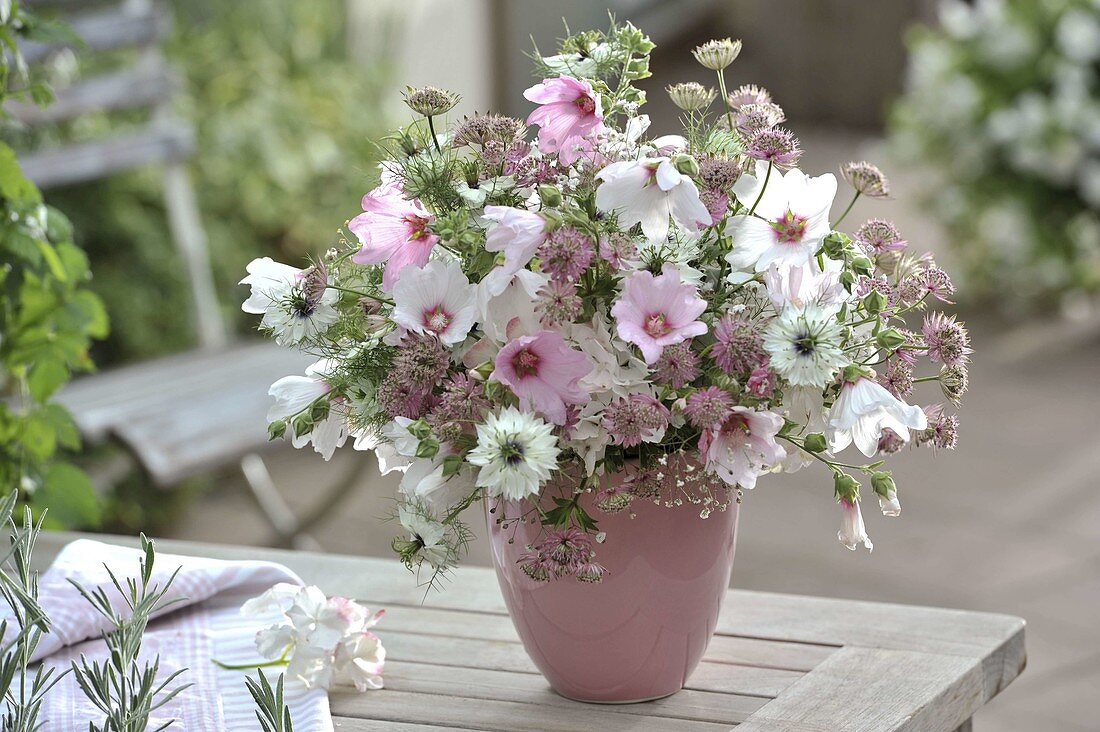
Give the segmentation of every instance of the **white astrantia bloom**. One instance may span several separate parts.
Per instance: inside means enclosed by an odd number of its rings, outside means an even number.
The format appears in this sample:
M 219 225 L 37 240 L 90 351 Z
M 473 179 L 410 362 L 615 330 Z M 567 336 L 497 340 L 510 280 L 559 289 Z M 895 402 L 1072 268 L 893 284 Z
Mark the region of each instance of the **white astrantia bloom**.
M 792 305 L 784 308 L 779 315 L 770 322 L 764 331 L 763 344 L 771 359 L 770 365 L 776 373 L 797 386 L 823 387 L 832 381 L 838 371 L 849 362 L 841 347 L 843 329 L 833 313 L 816 305 L 808 305 L 803 309 Z
M 406 506 L 398 508 L 398 518 L 401 525 L 410 535 L 410 540 L 418 543 L 420 547 L 418 554 L 433 567 L 438 568 L 446 565 L 451 552 L 444 539 L 447 530 L 442 523 L 415 511 Z
M 476 484 L 487 488 L 490 496 L 502 496 L 509 500 L 518 500 L 537 495 L 542 484 L 551 477 L 551 472 L 557 468 L 558 447 L 550 425 L 532 413 L 520 411 L 512 407 L 508 407 L 495 414 L 488 415 L 485 423 L 477 426 L 478 445 L 468 454 L 467 461 L 480 467 Z
M 321 420 L 313 423 L 311 432 L 298 434 L 294 418 L 332 390 L 325 377 L 335 366 L 333 359 L 321 359 L 308 367 L 304 376 L 291 375 L 281 378 L 269 387 L 269 394 L 275 398 L 275 403 L 267 413 L 267 421 L 286 420 L 287 431 L 295 448 L 301 448 L 312 443 L 316 452 L 326 460 L 330 460 L 336 449 L 344 444 L 350 434 L 340 405 L 330 403 L 328 414 Z
M 679 172 L 668 157 L 659 157 L 612 163 L 601 170 L 595 177 L 601 181 L 596 191 L 596 206 L 603 212 L 616 214 L 620 225 L 624 230 L 635 224 L 639 224 L 651 243 L 663 241 L 668 237 L 670 217 L 680 229 L 689 231 L 704 227 L 710 223 L 711 217 L 705 205 L 701 202 L 697 187 L 690 177 Z
M 268 257 L 255 259 L 246 266 L 247 276 L 239 282 L 251 287 L 250 297 L 241 305 L 244 312 L 262 315 L 261 326 L 270 329 L 279 345 L 292 345 L 322 333 L 339 319 L 334 306 L 339 298 L 339 292 L 329 288 L 311 287 L 307 279 L 310 272 L 277 262 Z
M 733 247 L 726 258 L 734 269 L 753 268 L 760 273 L 775 264 L 782 267 L 807 265 L 813 260 L 825 236 L 830 232 L 829 213 L 837 188 L 836 177 L 831 173 L 816 177 L 806 176 L 801 170 L 793 169 L 784 174 L 774 168 L 769 176 L 767 163 L 757 162 L 756 175 L 743 175 L 734 186 L 734 192 L 742 205 L 750 209 L 755 204 L 753 215 L 733 216 L 727 225 L 727 233 L 732 236 Z
M 853 443 L 867 457 L 875 456 L 884 429 L 890 429 L 904 441 L 909 441 L 909 429 L 922 430 L 927 428 L 927 418 L 920 406 L 907 404 L 893 395 L 874 380 L 866 377 L 860 377 L 854 382 L 845 382 L 831 410 L 826 434 L 830 451 L 835 454 Z
M 861 544 L 866 547 L 869 551 L 873 550 L 873 545 L 866 531 L 860 508 L 859 500 L 851 501 L 841 498 L 840 503 L 842 514 L 842 526 L 837 535 L 839 541 L 850 550 L 854 550 Z
M 393 321 L 409 331 L 437 336 L 444 345 L 453 345 L 463 341 L 473 326 L 477 315 L 477 305 L 474 287 L 469 281 L 458 262 L 433 260 L 422 268 L 408 267 L 402 270 L 392 292 L 395 305 L 392 314 Z

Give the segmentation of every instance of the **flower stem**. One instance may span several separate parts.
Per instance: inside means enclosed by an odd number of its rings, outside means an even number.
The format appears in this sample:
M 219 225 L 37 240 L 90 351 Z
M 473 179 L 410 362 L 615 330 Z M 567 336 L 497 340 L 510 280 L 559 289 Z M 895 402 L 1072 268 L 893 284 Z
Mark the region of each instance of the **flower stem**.
M 371 299 L 386 304 L 394 304 L 391 299 L 378 296 L 365 292 L 340 286 L 329 284 L 328 288 Z
M 734 132 L 734 127 L 731 107 L 730 107 L 728 95 L 724 78 L 724 74 L 721 69 L 716 72 L 718 77 L 720 94 L 721 94 L 726 112 L 727 121 L 729 126 L 730 132 Z
M 287 664 L 287 660 L 284 658 L 274 660 L 265 662 L 241 664 L 228 664 L 221 662 L 216 659 L 211 659 L 214 664 L 220 668 L 227 670 L 248 670 L 285 665 Z
M 839 218 L 834 222 L 833 227 L 838 227 L 851 210 L 861 194 L 859 191 L 856 191 L 849 204 Z
M 773 162 L 769 160 L 769 162 L 766 174 L 760 193 L 750 209 L 748 215 L 754 215 L 755 211 L 763 196 L 769 181 L 773 166 Z
M 442 153 L 436 134 L 433 121 L 433 117 L 431 115 L 427 115 L 427 121 L 431 137 L 434 145 L 438 153 Z

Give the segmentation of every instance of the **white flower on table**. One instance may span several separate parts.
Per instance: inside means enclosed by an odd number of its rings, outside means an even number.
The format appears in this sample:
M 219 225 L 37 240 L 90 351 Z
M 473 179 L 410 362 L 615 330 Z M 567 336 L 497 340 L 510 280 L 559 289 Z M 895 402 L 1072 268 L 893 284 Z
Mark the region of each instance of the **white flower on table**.
M 245 616 L 258 616 L 278 609 L 282 614 L 280 621 L 258 633 L 256 639 L 257 649 L 264 658 L 286 661 L 288 677 L 300 679 L 308 688 L 320 687 L 328 689 L 335 683 L 350 682 L 360 691 L 383 688 L 382 675 L 386 653 L 380 639 L 370 630 L 385 613 L 381 610 L 373 614 L 361 604 L 343 597 L 328 597 L 316 586 L 302 587 L 287 583 L 281 583 L 242 605 L 241 614 Z

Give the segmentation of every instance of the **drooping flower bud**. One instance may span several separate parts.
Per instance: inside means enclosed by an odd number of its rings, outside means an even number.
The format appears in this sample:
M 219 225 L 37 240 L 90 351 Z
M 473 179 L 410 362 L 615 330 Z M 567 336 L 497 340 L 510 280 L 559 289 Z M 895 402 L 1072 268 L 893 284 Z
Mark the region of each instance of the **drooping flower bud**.
M 729 38 L 717 40 L 711 40 L 693 49 L 693 55 L 697 61 L 706 68 L 715 71 L 721 71 L 731 65 L 741 52 L 742 44 L 741 40 L 734 41 Z
M 878 471 L 873 474 L 871 480 L 872 487 L 879 499 L 880 509 L 884 515 L 894 517 L 899 516 L 901 512 L 901 507 L 897 497 L 896 485 L 889 471 Z
M 850 184 L 857 192 L 869 198 L 878 199 L 888 198 L 890 194 L 890 188 L 889 181 L 878 167 L 866 161 L 848 162 L 840 167 L 840 171 L 844 180 Z

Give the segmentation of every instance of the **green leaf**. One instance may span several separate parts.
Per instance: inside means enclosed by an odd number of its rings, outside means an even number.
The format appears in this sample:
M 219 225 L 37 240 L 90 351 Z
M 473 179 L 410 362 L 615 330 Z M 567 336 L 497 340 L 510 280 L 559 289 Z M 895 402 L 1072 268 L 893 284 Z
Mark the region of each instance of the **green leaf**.
M 69 379 L 69 370 L 65 363 L 56 359 L 48 358 L 37 359 L 30 370 L 27 380 L 31 395 L 37 402 L 45 402 Z
M 79 429 L 69 411 L 61 405 L 56 403 L 49 403 L 42 408 L 41 413 L 46 421 L 52 426 L 58 444 L 67 449 L 74 450 L 80 449 L 81 441 Z
M 47 471 L 43 485 L 31 497 L 31 505 L 40 511 L 47 510 L 45 524 L 52 528 L 88 528 L 98 526 L 101 519 L 101 508 L 92 483 L 85 473 L 69 463 L 54 463 Z
M 62 282 L 68 281 L 68 273 L 62 261 L 54 247 L 44 240 L 36 240 L 36 244 L 39 251 L 48 266 L 51 273 L 56 279 Z
M 25 203 L 33 203 L 41 200 L 41 196 L 34 184 L 24 176 L 14 152 L 7 144 L 0 142 L 0 196 L 16 202 Z

